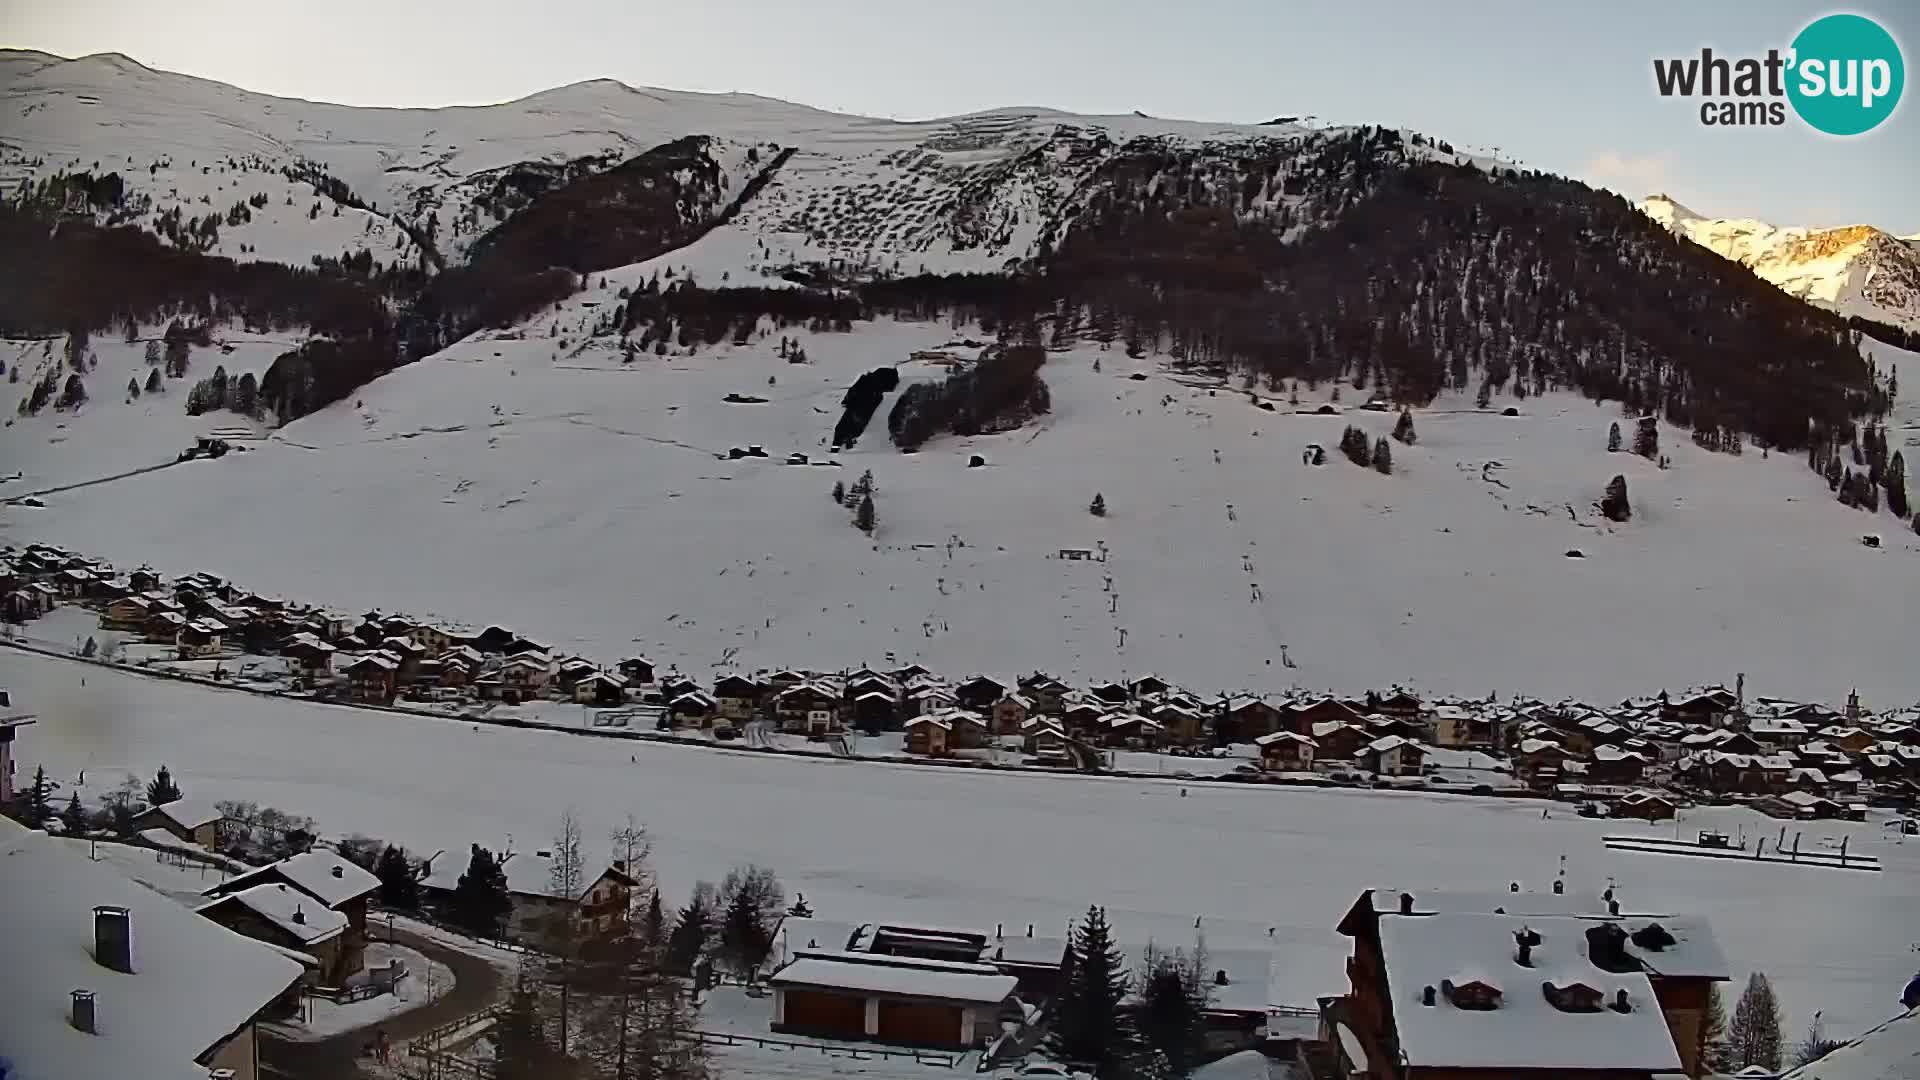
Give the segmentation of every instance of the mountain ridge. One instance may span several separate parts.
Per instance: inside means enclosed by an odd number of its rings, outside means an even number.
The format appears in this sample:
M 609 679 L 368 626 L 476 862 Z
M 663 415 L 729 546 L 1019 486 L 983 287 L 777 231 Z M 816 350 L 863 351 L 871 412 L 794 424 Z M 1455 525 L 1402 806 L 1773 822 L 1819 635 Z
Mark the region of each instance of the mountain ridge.
M 1643 213 L 1675 233 L 1753 270 L 1757 275 L 1802 300 L 1844 316 L 1865 318 L 1911 334 L 1920 333 L 1920 249 L 1913 238 L 1898 237 L 1876 226 L 1858 223 L 1832 227 L 1781 226 L 1756 219 L 1712 218 L 1689 209 L 1664 193 L 1655 193 L 1638 204 Z

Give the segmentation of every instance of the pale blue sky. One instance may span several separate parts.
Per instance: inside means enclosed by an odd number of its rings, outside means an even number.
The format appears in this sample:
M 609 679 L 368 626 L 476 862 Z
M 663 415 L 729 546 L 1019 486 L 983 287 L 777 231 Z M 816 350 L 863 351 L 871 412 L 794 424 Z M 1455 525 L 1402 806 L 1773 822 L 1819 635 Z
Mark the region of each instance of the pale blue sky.
M 1583 5 L 1507 0 L 1351 0 L 1293 4 L 1273 0 L 950 0 L 303 0 L 0 0 L 0 44 L 72 55 L 117 50 L 146 63 L 273 93 L 356 104 L 419 105 L 492 102 L 591 77 L 694 90 L 754 92 L 843 111 L 918 118 L 1014 104 L 1243 122 L 1304 113 L 1335 121 L 1403 125 L 1462 143 L 1487 145 L 1524 164 L 1577 176 L 1636 196 L 1663 189 L 1702 213 L 1821 225 L 1866 221 L 1905 235 L 1920 232 L 1920 108 L 1911 89 L 1896 116 L 1867 137 L 1822 138 L 1792 120 L 1783 128 L 1716 129 L 1699 124 L 1696 103 L 1658 98 L 1650 76 L 1653 57 L 1697 55 L 1703 45 L 1741 56 L 1783 46 L 1813 16 L 1848 9 L 1876 18 L 1900 39 L 1910 70 L 1920 58 L 1920 3 L 1884 0 L 1849 8 L 1771 0 L 1724 3 L 1623 2 Z

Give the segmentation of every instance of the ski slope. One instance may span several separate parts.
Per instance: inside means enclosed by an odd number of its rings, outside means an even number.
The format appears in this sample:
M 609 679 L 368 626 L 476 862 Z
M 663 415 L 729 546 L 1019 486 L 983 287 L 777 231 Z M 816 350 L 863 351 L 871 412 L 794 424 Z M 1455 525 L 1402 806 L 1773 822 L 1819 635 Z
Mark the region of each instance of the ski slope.
M 862 371 L 897 364 L 906 382 L 945 373 L 908 355 L 964 339 L 970 331 L 932 324 L 864 323 L 848 334 L 798 334 L 812 363 L 782 362 L 776 333 L 748 344 L 623 364 L 610 344 L 572 340 L 577 305 L 512 335 L 469 342 L 397 371 L 243 454 L 51 495 L 45 509 L 0 508 L 0 537 L 65 543 L 129 565 L 221 572 L 249 585 L 351 611 L 397 610 L 477 627 L 499 622 L 558 648 L 612 661 L 638 651 L 702 677 L 723 668 L 921 663 L 940 671 L 1106 678 L 1149 671 L 1204 691 L 1301 687 L 1355 692 L 1400 681 L 1432 694 L 1577 696 L 1600 702 L 1746 674 L 1755 692 L 1837 701 L 1856 686 L 1871 706 L 1920 699 L 1911 657 L 1920 538 L 1890 515 L 1845 510 L 1798 456 L 1712 455 L 1663 427 L 1670 469 L 1604 449 L 1617 409 L 1568 395 L 1496 400 L 1491 412 L 1448 397 L 1416 415 L 1417 446 L 1394 445 L 1394 476 L 1352 466 L 1334 448 L 1348 422 L 1384 436 L 1394 414 L 1307 415 L 1328 388 L 1262 411 L 1238 387 L 1209 386 L 1095 345 L 1049 355 L 1053 415 L 1012 434 L 937 440 L 911 456 L 887 444 L 883 409 L 854 451 L 826 452 L 842 393 Z M 828 493 L 873 471 L 879 529 L 867 539 Z M 1593 505 L 1614 473 L 1626 475 L 1635 517 L 1615 527 Z M 1061 549 L 1104 547 L 1107 561 L 1061 559 Z M 29 438 L 18 467 L 35 474 L 42 449 Z M 1309 443 L 1330 448 L 1326 466 L 1301 464 Z M 1086 512 L 1094 493 L 1105 495 L 1108 517 Z M 1915 437 L 1904 405 L 1895 440 Z M 763 404 L 727 404 L 727 394 L 767 397 Z M 753 444 L 768 457 L 725 460 Z
M 823 918 L 852 923 L 888 919 L 1019 933 L 1058 934 L 1091 903 L 1105 904 L 1122 941 L 1189 945 L 1197 918 L 1212 948 L 1274 947 L 1279 959 L 1268 991 L 1272 1004 L 1303 1005 L 1343 989 L 1346 942 L 1332 929 L 1363 888 L 1546 889 L 1564 864 L 1570 890 L 1600 891 L 1612 880 L 1631 909 L 1707 915 L 1740 981 L 1757 968 L 1772 978 L 1794 1031 L 1820 1008 L 1832 1035 L 1852 1035 L 1892 1015 L 1914 962 L 1909 946 L 1920 923 L 1920 845 L 1894 842 L 1879 824 L 1805 823 L 1805 846 L 1847 835 L 1852 851 L 1881 857 L 1883 874 L 1847 873 L 1606 851 L 1600 836 L 1636 825 L 1579 819 L 1560 806 L 1544 821 L 1537 803 L 1452 796 L 1282 789 L 1026 774 L 991 774 L 595 740 L 279 700 L 176 684 L 0 649 L 0 680 L 41 717 L 16 746 L 23 771 L 43 762 L 52 777 L 71 782 L 85 768 L 89 792 L 109 790 L 129 770 L 145 778 L 165 762 L 190 798 L 244 798 L 315 817 L 326 835 L 365 832 L 425 854 L 479 843 L 524 853 L 544 847 L 564 809 L 578 812 L 592 859 L 606 857 L 605 836 L 632 815 L 650 830 L 655 866 L 669 901 L 749 860 L 770 866 Z M 1679 827 L 1775 835 L 1781 823 L 1741 810 L 1687 812 Z

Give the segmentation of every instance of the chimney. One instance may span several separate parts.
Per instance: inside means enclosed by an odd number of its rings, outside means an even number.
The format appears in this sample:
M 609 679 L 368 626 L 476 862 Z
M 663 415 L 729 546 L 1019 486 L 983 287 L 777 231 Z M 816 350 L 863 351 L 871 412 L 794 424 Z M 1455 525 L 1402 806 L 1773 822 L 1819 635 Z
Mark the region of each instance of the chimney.
M 130 911 L 126 907 L 112 906 L 95 906 L 94 911 L 95 935 L 95 957 L 97 962 L 109 970 L 129 974 L 133 973 Z
M 1531 954 L 1532 945 L 1522 939 L 1517 945 L 1516 961 L 1521 967 L 1532 967 Z
M 92 991 L 75 989 L 71 994 L 71 1023 L 75 1029 L 88 1034 L 97 1034 L 95 1006 L 95 996 Z
M 1230 979 L 1226 970 L 1222 969 L 1217 969 L 1214 981 L 1215 985 L 1220 986 L 1225 986 L 1230 985 Z
M 1520 893 L 1520 884 L 1516 881 L 1511 881 L 1509 887 L 1509 893 Z
M 1612 1008 L 1617 1012 L 1624 1014 L 1632 1012 L 1627 989 L 1622 988 L 1617 991 Z
M 612 866 L 615 871 L 623 874 L 627 872 L 627 864 L 625 859 L 617 859 L 612 861 Z M 338 876 L 339 867 L 336 867 L 336 876 Z
M 303 907 L 296 905 L 296 909 L 291 918 L 294 923 L 300 925 L 305 925 L 306 923 Z
M 1422 1005 L 1432 1007 L 1436 1005 L 1437 1001 L 1436 988 L 1432 985 L 1426 985 L 1422 991 Z
M 336 879 L 342 879 L 344 875 L 343 872 L 343 867 L 339 865 L 336 865 L 331 868 L 332 877 Z
M 1411 915 L 1414 911 L 1414 896 L 1410 893 L 1404 892 L 1399 895 L 1399 913 L 1403 915 Z
M 1562 895 L 1565 891 L 1565 884 L 1564 879 L 1556 878 L 1552 885 L 1552 892 L 1556 895 Z
M 1619 917 L 1621 909 L 1620 902 L 1616 899 L 1609 899 L 1607 902 L 1610 915 Z

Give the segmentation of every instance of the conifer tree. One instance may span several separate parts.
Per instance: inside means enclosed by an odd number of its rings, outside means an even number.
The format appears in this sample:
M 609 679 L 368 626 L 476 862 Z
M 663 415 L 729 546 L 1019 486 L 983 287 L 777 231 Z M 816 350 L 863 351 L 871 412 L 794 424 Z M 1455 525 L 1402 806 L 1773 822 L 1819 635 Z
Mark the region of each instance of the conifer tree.
M 1727 1019 L 1719 985 L 1710 983 L 1699 1029 L 1699 1059 L 1706 1068 L 1716 1072 L 1730 1071 L 1726 1042 L 1727 1028 Z
M 697 884 L 687 905 L 682 909 L 668 938 L 666 949 L 666 965 L 669 970 L 681 975 L 690 975 L 712 933 L 714 913 L 712 907 L 714 889 L 709 883 L 703 882 Z
M 476 844 L 471 847 L 469 866 L 458 880 L 448 903 L 447 918 L 457 926 L 478 937 L 495 938 L 499 936 L 512 909 L 512 904 L 504 871 L 490 851 Z
M 493 1076 L 496 1080 L 542 1080 L 551 1075 L 559 1055 L 547 1037 L 537 983 L 523 965 L 492 1033 L 494 1047 Z
M 1613 422 L 1610 426 L 1607 444 L 1607 452 L 1612 453 L 1620 452 L 1622 445 L 1622 436 L 1618 422 Z
M 1129 1019 L 1120 1008 L 1129 991 L 1129 978 L 1122 965 L 1120 952 L 1113 942 L 1103 909 L 1095 905 L 1069 934 L 1065 975 L 1055 1005 L 1055 1021 L 1046 1043 L 1049 1054 L 1065 1062 L 1092 1067 L 1097 1076 L 1111 1076 L 1135 1059 L 1137 1042 Z
M 1751 976 L 1728 1025 L 1729 1063 L 1734 1070 L 1757 1066 L 1770 1071 L 1778 1071 L 1783 1063 L 1782 1016 L 1770 983 L 1764 973 L 1755 972 Z
M 141 393 L 140 385 L 136 377 L 130 377 L 127 386 L 127 396 L 129 400 L 133 400 L 138 399 Z
M 1909 506 L 1907 494 L 1904 457 L 1901 451 L 1895 450 L 1890 457 L 1883 479 L 1888 510 L 1904 520 L 1909 514 Z
M 31 783 L 16 794 L 19 818 L 30 827 L 38 828 L 54 813 L 51 804 L 52 785 L 46 778 L 44 766 L 37 766 Z
M 836 481 L 831 492 L 832 499 L 838 504 L 844 505 L 846 501 L 846 488 L 843 482 Z
M 1830 489 L 1837 492 L 1840 488 L 1845 473 L 1838 453 L 1826 458 L 1824 474 Z
M 862 495 L 856 510 L 854 521 L 855 527 L 864 533 L 871 535 L 877 524 L 873 496 L 869 493 Z
M 1371 465 L 1373 469 L 1383 474 L 1391 475 L 1392 471 L 1392 465 L 1390 445 L 1385 437 L 1375 440 L 1371 458 Z
M 1637 421 L 1633 451 L 1637 455 L 1650 460 L 1659 458 L 1659 438 L 1658 417 L 1649 415 L 1642 417 Z
M 146 786 L 146 796 L 149 806 L 160 806 L 182 799 L 182 791 L 172 778 L 169 768 L 163 764 L 152 781 Z
M 1207 974 L 1207 954 L 1202 940 L 1191 957 L 1177 950 L 1169 956 L 1150 945 L 1139 977 L 1141 1002 L 1137 1013 L 1140 1038 L 1166 1063 L 1166 1072 L 1175 1077 L 1186 1077 L 1201 1061 L 1206 1049 L 1206 1014 L 1211 994 Z
M 1600 506 L 1603 515 L 1613 522 L 1624 522 L 1630 519 L 1631 513 L 1626 481 L 1623 475 L 1616 475 L 1608 484 Z
M 162 392 L 164 388 L 160 368 L 151 369 L 143 388 L 148 393 L 155 393 Z
M 76 836 L 85 833 L 89 826 L 89 820 L 85 810 L 80 802 L 78 791 L 71 793 L 68 804 L 62 811 L 60 816 L 67 835 Z
M 1414 444 L 1417 438 L 1410 410 L 1403 408 L 1392 432 L 1392 437 L 1403 444 L 1408 445 Z
M 373 869 L 380 882 L 379 899 L 382 906 L 390 910 L 403 911 L 416 911 L 419 905 L 418 872 L 403 849 L 387 844 Z
M 657 888 L 652 891 L 640 928 L 641 943 L 651 954 L 662 949 L 666 946 L 667 931 L 660 893 Z

